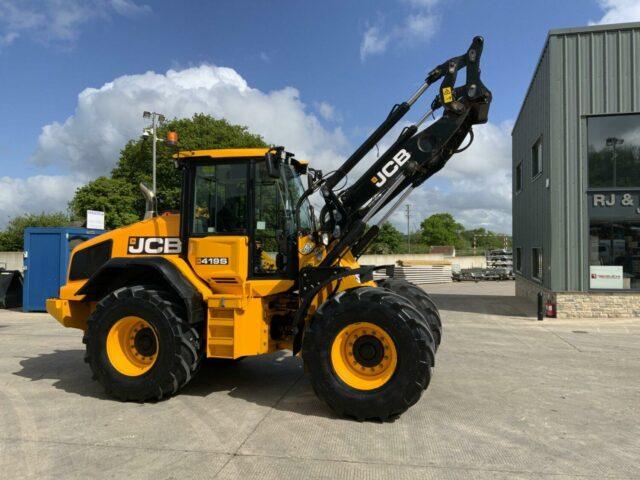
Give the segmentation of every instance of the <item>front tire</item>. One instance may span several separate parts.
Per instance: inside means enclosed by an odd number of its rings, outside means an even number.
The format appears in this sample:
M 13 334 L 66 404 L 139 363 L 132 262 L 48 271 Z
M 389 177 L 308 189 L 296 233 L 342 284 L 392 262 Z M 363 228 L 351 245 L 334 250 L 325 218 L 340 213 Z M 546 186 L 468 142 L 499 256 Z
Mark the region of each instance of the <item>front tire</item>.
M 427 322 L 435 340 L 436 351 L 441 343 L 443 327 L 439 311 L 435 303 L 427 293 L 423 289 L 412 283 L 403 279 L 386 278 L 377 282 L 378 286 L 389 290 L 407 299 L 420 311 Z
M 122 287 L 101 300 L 87 322 L 87 328 L 83 341 L 86 345 L 85 361 L 89 363 L 94 376 L 103 386 L 108 394 L 123 401 L 136 401 L 159 400 L 174 394 L 191 380 L 200 365 L 202 353 L 198 331 L 184 320 L 186 316 L 182 305 L 167 292 L 144 286 Z
M 360 420 L 371 419 L 385 420 L 400 414 L 417 402 L 429 384 L 434 363 L 434 341 L 427 325 L 419 312 L 405 299 L 385 289 L 368 287 L 363 287 L 340 293 L 325 302 L 314 315 L 304 338 L 303 357 L 313 387 L 317 395 L 340 415 L 354 417 Z

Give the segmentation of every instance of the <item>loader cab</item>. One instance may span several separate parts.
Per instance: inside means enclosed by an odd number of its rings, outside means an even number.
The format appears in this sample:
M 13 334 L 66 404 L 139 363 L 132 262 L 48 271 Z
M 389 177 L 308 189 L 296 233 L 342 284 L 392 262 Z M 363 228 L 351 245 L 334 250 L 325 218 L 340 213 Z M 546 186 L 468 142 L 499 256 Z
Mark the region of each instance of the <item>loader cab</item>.
M 298 264 L 297 240 L 299 235 L 310 234 L 313 228 L 313 218 L 308 204 L 301 211 L 299 232 L 296 226 L 294 215 L 295 205 L 304 190 L 301 180 L 303 170 L 298 162 L 291 164 L 279 164 L 275 173 L 265 161 L 266 149 L 231 149 L 187 152 L 180 152 L 180 164 L 184 170 L 181 230 L 184 245 L 189 244 L 189 260 L 198 271 L 204 266 L 213 267 L 210 271 L 220 271 L 219 266 L 226 265 L 242 277 L 250 279 L 296 279 Z M 192 256 L 192 250 L 199 247 L 202 252 Z

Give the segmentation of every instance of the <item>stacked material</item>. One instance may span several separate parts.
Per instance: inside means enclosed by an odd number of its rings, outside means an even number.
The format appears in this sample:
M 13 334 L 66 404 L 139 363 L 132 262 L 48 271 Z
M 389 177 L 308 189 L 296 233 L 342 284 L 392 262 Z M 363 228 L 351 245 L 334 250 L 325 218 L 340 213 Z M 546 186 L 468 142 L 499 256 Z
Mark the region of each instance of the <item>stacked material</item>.
M 513 270 L 513 256 L 512 251 L 504 249 L 497 250 L 491 250 L 486 252 L 487 268 L 503 268 L 509 270 Z
M 397 264 L 402 267 L 432 266 L 443 266 L 452 265 L 452 260 L 442 258 L 444 259 L 426 259 L 404 260 L 398 260 Z
M 421 266 L 396 266 L 394 270 L 393 278 L 405 279 L 415 284 L 452 283 L 452 272 L 451 263 L 445 264 L 441 260 L 440 264 L 427 265 Z M 374 279 L 386 278 L 384 270 L 378 272 L 374 272 Z

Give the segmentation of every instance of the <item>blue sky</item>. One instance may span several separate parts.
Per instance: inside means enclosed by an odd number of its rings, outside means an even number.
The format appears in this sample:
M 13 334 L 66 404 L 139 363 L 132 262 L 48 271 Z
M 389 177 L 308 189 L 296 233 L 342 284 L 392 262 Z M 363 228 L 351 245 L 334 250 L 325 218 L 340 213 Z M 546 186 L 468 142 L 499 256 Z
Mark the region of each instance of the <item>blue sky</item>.
M 407 98 L 433 66 L 466 50 L 473 35 L 484 35 L 483 78 L 494 95 L 489 125 L 476 150 L 449 173 L 424 186 L 415 201 L 419 217 L 449 206 L 466 225 L 482 225 L 504 231 L 510 230 L 509 127 L 515 118 L 549 29 L 584 25 L 590 22 L 629 20 L 640 13 L 637 0 L 518 1 L 426 0 L 348 1 L 249 1 L 181 2 L 117 0 L 13 1 L 0 0 L 0 90 L 4 93 L 0 108 L 0 225 L 19 212 L 63 209 L 75 186 L 106 171 L 116 162 L 119 148 L 145 125 L 140 112 L 148 106 L 172 116 L 199 110 L 243 123 L 272 141 L 297 146 L 307 156 L 329 166 L 341 160 L 384 118 L 392 104 Z M 481 202 L 463 198 L 473 180 L 483 193 L 497 185 L 494 198 Z M 484 165 L 498 167 L 500 179 L 478 174 Z M 245 112 L 236 104 L 225 106 L 236 93 L 247 102 Z M 416 119 L 425 108 L 422 102 L 406 119 Z M 226 85 L 211 93 L 211 78 Z M 84 105 L 78 95 L 89 88 L 99 89 L 85 94 Z M 241 96 L 247 87 L 253 91 L 249 98 Z

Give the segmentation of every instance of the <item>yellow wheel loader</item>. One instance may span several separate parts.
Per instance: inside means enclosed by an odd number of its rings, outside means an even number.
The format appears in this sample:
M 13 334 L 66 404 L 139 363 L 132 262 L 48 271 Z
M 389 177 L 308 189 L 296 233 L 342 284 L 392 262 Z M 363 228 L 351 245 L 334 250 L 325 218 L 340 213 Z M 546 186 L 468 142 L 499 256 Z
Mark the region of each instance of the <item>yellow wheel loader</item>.
M 442 332 L 438 308 L 423 290 L 401 279 L 373 280 L 374 270 L 391 268 L 360 265 L 357 260 L 376 236 L 380 226 L 416 187 L 443 167 L 450 157 L 473 141 L 472 125 L 486 122 L 492 93 L 481 83 L 479 63 L 483 45 L 482 37 L 475 38 L 466 54 L 450 59 L 429 72 L 425 82 L 410 99 L 394 106 L 387 118 L 335 172 L 324 175 L 282 148 L 181 151 L 173 157 L 183 176 L 181 214 L 156 214 L 154 197 L 146 188 L 148 219 L 111 231 L 78 246 L 72 253 L 67 280 L 58 297 L 47 301 L 47 311 L 65 326 L 83 329 L 87 364 L 108 393 L 119 399 L 134 401 L 158 400 L 177 393 L 196 374 L 203 358 L 233 359 L 285 350 L 301 355 L 316 394 L 339 414 L 364 419 L 384 419 L 401 414 L 418 400 L 430 381 Z M 396 141 L 362 175 L 346 187 L 338 188 L 347 174 L 406 113 L 430 85 L 441 80 L 439 91 L 422 120 L 404 129 Z M 317 218 L 308 198 L 317 192 L 324 204 Z M 455 87 L 457 71 L 466 68 L 466 84 Z M 421 130 L 422 124 L 440 108 L 443 114 Z

